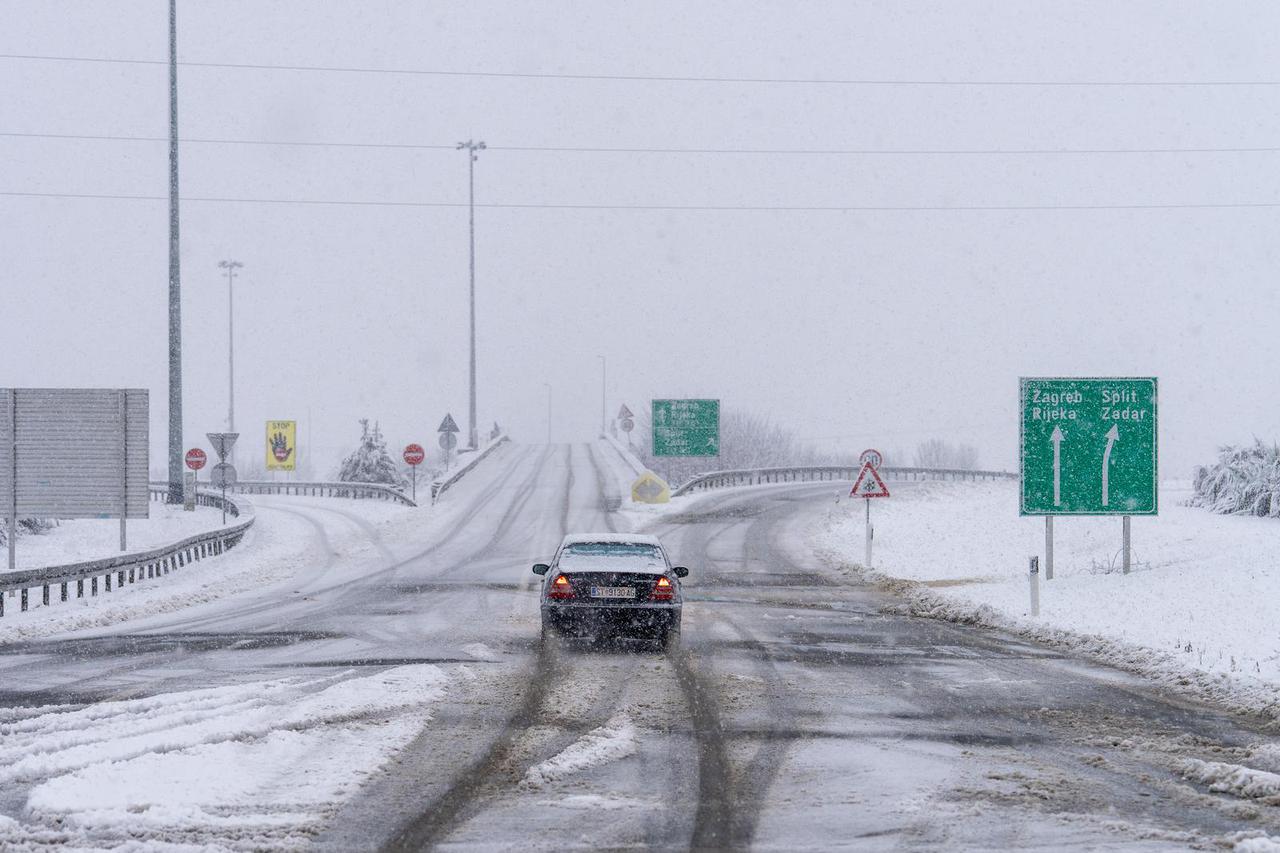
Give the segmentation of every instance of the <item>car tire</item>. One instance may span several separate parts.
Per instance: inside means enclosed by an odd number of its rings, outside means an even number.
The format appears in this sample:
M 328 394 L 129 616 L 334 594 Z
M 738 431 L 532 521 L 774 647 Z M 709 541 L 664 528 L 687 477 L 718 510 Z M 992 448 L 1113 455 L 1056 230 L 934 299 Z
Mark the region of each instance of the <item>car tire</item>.
M 681 631 L 680 622 L 677 620 L 661 629 L 659 636 L 659 640 L 665 651 L 670 652 L 679 648 L 681 641 Z
M 558 635 L 558 631 L 555 627 L 544 620 L 541 625 L 540 642 L 545 645 L 555 640 Z

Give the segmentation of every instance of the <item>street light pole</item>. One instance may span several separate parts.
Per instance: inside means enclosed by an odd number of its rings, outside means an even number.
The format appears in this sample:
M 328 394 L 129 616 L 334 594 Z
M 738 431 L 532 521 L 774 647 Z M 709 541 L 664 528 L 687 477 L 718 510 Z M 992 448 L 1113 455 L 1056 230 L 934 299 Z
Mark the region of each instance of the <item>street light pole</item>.
M 217 266 L 225 271 L 228 283 L 228 337 L 229 373 L 228 432 L 235 432 L 234 413 L 234 322 L 233 299 L 233 281 L 236 275 L 236 270 L 244 267 L 241 262 L 233 260 L 221 260 Z
M 596 356 L 601 360 L 602 366 L 602 382 L 601 387 L 602 391 L 601 408 L 601 439 L 605 436 L 607 431 L 606 420 L 606 412 L 607 406 L 606 402 L 607 392 L 607 358 L 603 355 Z
M 178 176 L 177 64 L 176 59 L 176 0 L 169 1 L 169 103 L 170 111 L 169 166 L 169 309 L 168 313 L 169 327 L 168 392 L 169 404 L 168 464 L 169 483 L 167 499 L 168 504 L 181 504 L 184 500 L 183 454 L 180 265 Z
M 547 440 L 549 446 L 552 442 L 552 386 L 548 383 L 543 383 L 547 390 Z
M 469 426 L 468 433 L 470 446 L 473 450 L 478 447 L 478 440 L 476 420 L 476 314 L 475 279 L 475 261 L 474 164 L 478 159 L 477 151 L 486 149 L 486 142 L 470 140 L 456 144 L 457 150 L 467 150 L 469 166 L 469 221 L 470 243 L 470 341 Z

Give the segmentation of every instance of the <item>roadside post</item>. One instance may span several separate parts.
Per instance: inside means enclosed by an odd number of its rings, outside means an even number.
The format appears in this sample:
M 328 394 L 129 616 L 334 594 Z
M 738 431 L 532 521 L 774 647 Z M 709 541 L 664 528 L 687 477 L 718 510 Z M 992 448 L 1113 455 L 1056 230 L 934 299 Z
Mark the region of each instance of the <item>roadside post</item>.
M 204 467 L 207 461 L 207 456 L 201 448 L 192 448 L 185 454 L 185 464 L 191 470 L 184 478 L 184 511 L 194 511 L 196 504 L 196 492 L 197 486 L 196 482 L 197 472 Z
M 222 497 L 223 526 L 226 524 L 226 491 L 228 486 L 234 486 L 237 476 L 234 466 L 226 460 L 240 433 L 207 433 L 206 435 L 219 458 L 219 464 L 214 467 L 211 472 L 211 484 L 221 489 Z
M 1125 575 L 1131 568 L 1131 516 L 1158 514 L 1158 482 L 1157 377 L 1025 377 L 1020 380 L 1020 515 L 1045 515 L 1045 580 L 1054 577 L 1054 515 L 1122 515 L 1122 564 Z
M 623 404 L 620 408 L 617 418 L 618 427 L 626 434 L 629 448 L 631 445 L 631 433 L 634 428 L 634 415 L 627 405 Z
M 1038 618 L 1039 612 L 1039 558 L 1033 555 L 1030 559 L 1029 577 L 1030 593 L 1030 601 L 1031 615 Z
M 412 498 L 416 504 L 416 468 L 425 460 L 425 451 L 423 447 L 416 443 L 411 443 L 405 447 L 403 454 L 404 461 L 411 467 L 412 481 Z
M 874 529 L 871 519 L 871 498 L 890 498 L 890 492 L 869 457 L 870 451 L 865 451 L 862 456 L 867 458 L 862 467 L 851 491 L 850 497 L 864 497 L 865 509 L 865 568 L 872 568 Z
M 451 415 L 447 413 L 438 430 L 439 435 L 438 443 L 444 453 L 445 470 L 448 471 L 451 452 L 456 448 L 458 442 L 457 434 L 461 431 Z

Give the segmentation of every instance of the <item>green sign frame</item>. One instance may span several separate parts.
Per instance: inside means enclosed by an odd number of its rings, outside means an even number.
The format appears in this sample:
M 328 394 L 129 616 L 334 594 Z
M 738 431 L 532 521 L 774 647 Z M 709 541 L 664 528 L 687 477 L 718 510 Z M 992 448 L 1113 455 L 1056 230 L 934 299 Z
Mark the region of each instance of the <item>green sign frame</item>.
M 1020 380 L 1020 515 L 1158 515 L 1158 380 L 1154 377 L 1025 377 Z
M 653 453 L 654 457 L 714 457 L 720 454 L 720 401 L 716 399 L 654 399 L 652 403 L 652 433 Z

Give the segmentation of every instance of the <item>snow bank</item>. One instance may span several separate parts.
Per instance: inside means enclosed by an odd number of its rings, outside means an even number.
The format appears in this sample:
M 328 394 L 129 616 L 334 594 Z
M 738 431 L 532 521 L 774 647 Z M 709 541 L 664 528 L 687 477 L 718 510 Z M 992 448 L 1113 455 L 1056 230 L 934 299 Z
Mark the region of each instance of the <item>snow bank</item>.
M 915 613 L 1003 627 L 1052 643 L 1074 648 L 1105 662 L 1148 675 L 1174 688 L 1280 719 L 1280 627 L 1275 603 L 1280 600 L 1280 523 L 1272 519 L 1225 517 L 1185 505 L 1192 492 L 1185 486 L 1162 488 L 1158 517 L 1135 517 L 1132 522 L 1134 572 L 1120 574 L 1121 522 L 1118 518 L 1059 518 L 1055 524 L 1055 580 L 1041 582 L 1041 614 L 1037 620 L 1029 616 L 1028 557 L 1044 551 L 1044 519 L 1019 517 L 1017 482 L 894 484 L 894 497 L 873 506 L 875 528 L 874 579 L 893 582 L 907 597 Z M 864 544 L 862 502 L 841 501 L 814 524 L 809 536 L 819 553 L 846 572 L 860 573 Z
M 0 786 L 18 781 L 33 783 L 20 821 L 0 822 L 0 845 L 15 846 L 60 834 L 60 844 L 109 848 L 131 842 L 212 844 L 215 849 L 291 848 L 306 843 L 330 814 L 380 765 L 418 734 L 444 691 L 447 678 L 437 666 L 421 665 L 395 668 L 364 677 L 345 675 L 308 679 L 292 678 L 76 707 L 7 709 L 0 723 Z
M 78 519 L 61 521 L 46 534 L 19 536 L 16 549 L 16 569 L 31 569 L 120 556 L 119 539 L 120 524 L 118 519 Z M 153 501 L 150 506 L 150 517 L 146 519 L 130 519 L 127 523 L 128 553 L 146 551 L 221 527 L 222 517 L 221 510 L 198 506 L 193 512 L 186 512 L 180 507 Z M 236 519 L 228 517 L 228 523 L 236 523 Z
M 66 631 L 101 627 L 210 603 L 235 595 L 253 595 L 304 571 L 314 575 L 317 566 L 367 555 L 373 547 L 365 531 L 333 514 L 334 510 L 363 521 L 379 530 L 421 522 L 423 510 L 383 501 L 288 496 L 247 498 L 237 495 L 237 501 L 250 503 L 257 508 L 256 520 L 239 545 L 222 555 L 194 562 L 161 578 L 145 580 L 112 592 L 62 602 L 55 596 L 48 607 L 41 606 L 39 595 L 34 597 L 29 611 L 24 613 L 11 603 L 0 622 L 0 643 L 32 639 Z M 325 538 L 319 539 L 309 519 L 297 513 L 302 509 L 323 522 Z M 220 524 L 221 511 L 204 510 Z
M 1184 759 L 1179 768 L 1183 777 L 1209 786 L 1211 791 L 1231 794 L 1242 798 L 1263 800 L 1271 804 L 1280 805 L 1280 775 L 1241 765 L 1219 762 L 1208 762 L 1197 759 Z
M 618 712 L 606 724 L 591 731 L 556 755 L 530 768 L 522 781 L 525 786 L 539 787 L 587 769 L 632 755 L 638 750 L 637 730 L 629 715 L 624 712 Z

